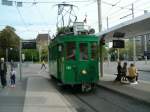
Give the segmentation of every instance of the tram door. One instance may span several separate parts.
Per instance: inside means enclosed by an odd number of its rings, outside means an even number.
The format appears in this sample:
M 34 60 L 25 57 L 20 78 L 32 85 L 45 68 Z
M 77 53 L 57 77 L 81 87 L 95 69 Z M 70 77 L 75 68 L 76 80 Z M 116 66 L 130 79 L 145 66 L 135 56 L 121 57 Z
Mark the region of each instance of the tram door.
M 66 56 L 65 69 L 64 67 L 65 71 L 65 76 L 62 78 L 64 78 L 64 82 L 65 81 L 68 83 L 75 83 L 76 81 L 77 68 L 76 64 L 77 66 L 76 56 L 77 58 L 76 54 L 77 56 L 76 43 L 77 42 L 67 42 L 66 45 Z
M 57 59 L 58 63 L 57 68 L 58 68 L 57 72 L 58 70 L 58 79 L 62 80 L 61 79 L 61 77 L 63 73 L 63 69 L 64 63 L 63 64 L 64 58 L 64 51 L 63 53 L 64 48 L 63 44 L 59 44 L 58 47 L 58 55 Z
M 89 72 L 88 74 L 89 68 L 89 44 L 86 42 L 81 42 L 83 43 L 79 43 L 79 53 L 78 68 L 78 81 L 81 81 L 79 82 L 84 81 L 89 81 L 90 79 L 89 74 L 88 76 Z

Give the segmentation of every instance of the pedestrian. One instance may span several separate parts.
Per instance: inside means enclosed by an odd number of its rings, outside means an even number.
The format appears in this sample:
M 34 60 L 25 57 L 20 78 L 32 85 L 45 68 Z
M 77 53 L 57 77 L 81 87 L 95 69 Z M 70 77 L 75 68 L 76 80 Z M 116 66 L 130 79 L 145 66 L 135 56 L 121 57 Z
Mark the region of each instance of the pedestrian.
M 7 72 L 7 68 L 6 64 L 3 57 L 2 59 L 1 57 L 0 68 L 0 72 L 1 84 L 3 88 L 5 88 L 7 84 L 6 77 Z
M 118 74 L 117 72 L 117 76 L 115 80 L 116 81 L 121 81 L 122 73 L 122 68 L 120 60 L 118 63 L 117 70 Z
M 15 87 L 16 77 L 16 72 L 14 68 L 11 68 L 10 75 L 10 85 L 11 87 Z
M 126 81 L 127 71 L 127 64 L 128 63 L 124 62 L 122 70 L 122 78 L 125 82 Z
M 44 59 L 43 59 L 41 67 L 42 70 L 43 66 L 46 70 L 46 67 Z
M 128 72 L 130 74 L 126 77 L 130 80 L 128 81 L 135 83 L 133 82 L 137 83 L 138 77 L 138 73 L 137 69 L 134 64 L 131 63 L 129 69 L 128 67 Z

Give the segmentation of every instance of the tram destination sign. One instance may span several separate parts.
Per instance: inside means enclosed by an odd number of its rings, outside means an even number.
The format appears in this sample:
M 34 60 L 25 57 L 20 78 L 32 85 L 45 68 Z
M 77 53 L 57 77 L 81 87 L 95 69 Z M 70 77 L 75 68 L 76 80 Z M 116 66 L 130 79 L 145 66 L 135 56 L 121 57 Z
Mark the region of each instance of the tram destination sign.
M 22 41 L 22 49 L 36 49 L 36 41 L 34 40 L 24 40 L 26 41 Z
M 113 40 L 113 48 L 124 48 L 125 47 L 125 43 L 124 40 Z

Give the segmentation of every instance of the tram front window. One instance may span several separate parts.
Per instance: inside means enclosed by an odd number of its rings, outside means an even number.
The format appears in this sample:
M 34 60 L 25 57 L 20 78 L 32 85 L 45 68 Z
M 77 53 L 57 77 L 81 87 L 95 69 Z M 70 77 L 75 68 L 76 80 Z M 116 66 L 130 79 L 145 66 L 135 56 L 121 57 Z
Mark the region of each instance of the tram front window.
M 88 60 L 88 44 L 86 43 L 80 43 L 79 47 L 80 49 L 80 60 Z
M 75 42 L 68 42 L 66 46 L 66 59 L 69 60 L 75 60 L 75 56 L 76 52 L 75 54 L 76 45 L 75 47 Z
M 91 44 L 91 59 L 93 60 L 97 59 L 97 43 L 95 42 Z

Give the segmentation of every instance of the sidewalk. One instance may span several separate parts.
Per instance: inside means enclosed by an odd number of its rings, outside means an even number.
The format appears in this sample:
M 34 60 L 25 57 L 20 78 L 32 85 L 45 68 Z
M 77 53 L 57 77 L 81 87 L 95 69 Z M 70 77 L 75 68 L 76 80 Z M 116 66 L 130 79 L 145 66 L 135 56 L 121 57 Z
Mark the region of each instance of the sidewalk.
M 136 99 L 144 103 L 149 104 L 150 104 L 150 83 L 145 81 L 146 82 L 142 81 L 138 81 L 140 82 L 137 84 L 125 84 L 118 82 L 114 82 L 114 80 L 116 76 L 114 75 L 110 75 L 104 74 L 104 77 L 101 78 L 100 76 L 100 80 L 98 84 L 98 85 L 106 89 L 108 89 L 114 92 L 116 92 L 122 95 L 127 96 L 131 98 Z
M 50 79 L 45 78 L 41 76 L 31 76 L 33 77 L 29 77 L 27 82 L 27 86 L 25 100 L 23 112 L 76 112 L 74 107 L 62 96 L 50 81 L 49 81 Z
M 41 70 L 40 68 L 40 64 L 36 64 L 28 65 L 24 64 L 23 66 L 22 75 L 22 81 L 18 80 L 20 79 L 19 68 L 16 68 L 17 73 L 16 76 L 16 87 L 14 88 L 9 87 L 9 86 L 5 88 L 4 89 L 0 87 L 0 112 L 76 112 L 76 110 L 67 100 L 56 88 L 57 84 L 53 84 L 53 80 L 52 82 L 50 78 L 49 80 L 49 75 L 47 71 L 48 70 Z M 9 81 L 9 74 L 8 76 L 7 75 Z M 9 72 L 9 67 L 8 70 Z

